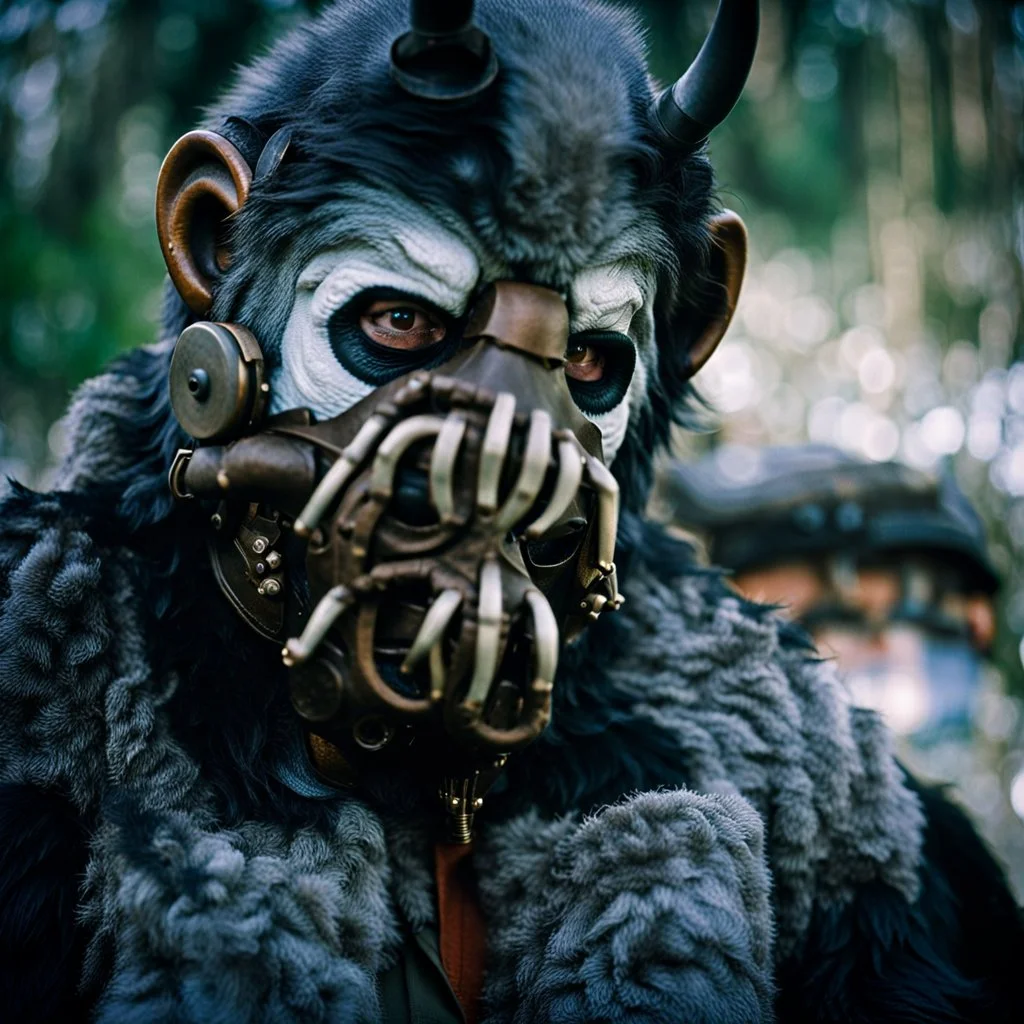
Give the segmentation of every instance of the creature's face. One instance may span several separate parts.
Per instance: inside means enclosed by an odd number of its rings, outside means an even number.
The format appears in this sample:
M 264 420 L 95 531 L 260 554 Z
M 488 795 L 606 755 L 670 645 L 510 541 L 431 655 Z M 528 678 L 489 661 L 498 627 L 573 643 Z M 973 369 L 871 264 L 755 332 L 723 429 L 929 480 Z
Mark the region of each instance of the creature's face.
M 457 349 L 467 310 L 488 283 L 514 276 L 464 225 L 457 233 L 417 205 L 397 195 L 367 190 L 358 194 L 359 209 L 345 211 L 344 243 L 321 251 L 301 267 L 280 344 L 280 361 L 271 373 L 271 412 L 309 407 L 321 420 L 339 415 L 379 387 L 412 370 L 440 364 Z M 643 251 L 629 252 L 619 239 L 567 282 L 564 294 L 569 312 L 570 340 L 565 376 L 580 410 L 600 428 L 605 460 L 611 463 L 627 435 L 631 409 L 642 405 L 647 392 L 647 365 L 655 361 L 653 313 L 655 281 Z
M 244 618 L 267 637 L 282 640 L 297 712 L 351 759 L 362 751 L 411 750 L 459 777 L 481 777 L 538 734 L 548 720 L 559 646 L 620 601 L 613 558 L 621 484 L 636 505 L 656 440 L 663 438 L 686 381 L 710 355 L 728 324 L 742 277 L 746 235 L 734 214 L 711 218 L 708 165 L 677 137 L 707 125 L 700 103 L 686 114 L 678 97 L 709 95 L 683 81 L 654 105 L 634 25 L 614 11 L 560 3 L 492 1 L 482 15 L 486 36 L 472 24 L 472 4 L 442 5 L 405 36 L 392 4 L 329 8 L 314 32 L 294 36 L 229 94 L 218 129 L 186 135 L 167 156 L 158 188 L 158 225 L 172 280 L 195 316 L 221 320 L 182 333 L 171 368 L 171 396 L 181 425 L 201 446 L 182 451 L 171 484 L 181 496 L 222 499 L 211 549 L 218 581 Z M 479 794 L 461 784 L 454 804 L 471 810 Z

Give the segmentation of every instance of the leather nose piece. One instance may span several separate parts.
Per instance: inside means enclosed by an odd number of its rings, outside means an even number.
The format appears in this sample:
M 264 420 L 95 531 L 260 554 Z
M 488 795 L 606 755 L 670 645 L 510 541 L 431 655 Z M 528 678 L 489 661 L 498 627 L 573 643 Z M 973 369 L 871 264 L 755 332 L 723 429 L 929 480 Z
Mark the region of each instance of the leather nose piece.
M 569 315 L 565 301 L 557 292 L 541 286 L 511 281 L 500 281 L 489 287 L 470 314 L 464 336 L 467 340 L 488 339 L 501 347 L 516 349 L 550 366 L 564 363 L 569 331 Z

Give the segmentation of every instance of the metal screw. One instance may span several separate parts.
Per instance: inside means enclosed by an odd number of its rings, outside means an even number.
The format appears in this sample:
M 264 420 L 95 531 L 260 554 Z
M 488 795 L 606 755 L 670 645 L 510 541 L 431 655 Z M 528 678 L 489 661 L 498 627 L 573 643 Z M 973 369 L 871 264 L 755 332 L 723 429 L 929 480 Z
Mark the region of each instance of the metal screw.
M 222 516 L 218 513 L 213 513 L 210 518 L 210 523 L 215 530 L 220 530 L 223 524 Z
M 270 551 L 266 557 L 266 563 L 270 568 L 272 570 L 276 570 L 280 565 L 282 561 L 282 557 L 280 553 L 276 551 Z
M 261 561 L 255 564 L 255 572 L 259 575 L 265 574 L 267 567 L 265 563 Z
M 257 537 L 252 544 L 252 551 L 258 555 L 262 554 L 267 550 L 269 543 L 265 537 Z
M 205 369 L 199 368 L 195 368 L 191 372 L 187 380 L 187 386 L 188 390 L 194 399 L 199 402 L 203 402 L 209 397 L 211 385 L 209 375 Z
M 281 590 L 281 585 L 279 581 L 273 578 L 267 578 L 261 582 L 258 588 L 259 595 L 273 597 L 278 595 Z

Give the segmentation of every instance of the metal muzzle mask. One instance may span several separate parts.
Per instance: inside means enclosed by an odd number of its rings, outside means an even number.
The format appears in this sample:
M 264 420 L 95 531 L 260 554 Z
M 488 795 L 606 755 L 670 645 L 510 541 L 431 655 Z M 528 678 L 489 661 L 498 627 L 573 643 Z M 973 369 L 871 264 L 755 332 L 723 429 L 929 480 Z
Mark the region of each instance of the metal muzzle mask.
M 620 605 L 614 563 L 619 488 L 602 459 L 600 431 L 576 408 L 562 371 L 570 328 L 566 304 L 554 290 L 501 281 L 487 290 L 470 315 L 458 354 L 434 370 L 413 372 L 384 386 L 336 418 L 316 423 L 305 409 L 263 420 L 269 390 L 256 340 L 238 325 L 201 323 L 186 329 L 176 347 L 169 375 L 173 408 L 184 429 L 201 443 L 179 453 L 171 473 L 171 487 L 178 498 L 217 498 L 210 549 L 217 580 L 236 609 L 260 634 L 281 643 L 294 709 L 307 725 L 315 765 L 333 782 L 354 778 L 369 764 L 391 762 L 436 775 L 454 839 L 468 841 L 474 811 L 508 755 L 535 740 L 549 721 L 559 650 L 605 609 Z

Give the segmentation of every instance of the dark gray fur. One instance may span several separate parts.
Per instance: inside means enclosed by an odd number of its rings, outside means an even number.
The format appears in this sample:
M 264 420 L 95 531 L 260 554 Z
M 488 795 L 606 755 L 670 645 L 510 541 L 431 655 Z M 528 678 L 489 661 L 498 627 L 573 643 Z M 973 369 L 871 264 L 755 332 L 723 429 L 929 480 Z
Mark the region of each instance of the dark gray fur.
M 271 365 L 277 362 L 300 271 L 317 253 L 385 229 L 379 206 L 402 197 L 429 211 L 473 250 L 482 266 L 478 288 L 503 277 L 529 280 L 563 290 L 581 269 L 628 258 L 656 282 L 654 345 L 642 354 L 649 373 L 649 394 L 635 398 L 631 411 L 634 428 L 616 466 L 626 504 L 637 509 L 650 477 L 651 450 L 674 420 L 686 418 L 688 348 L 709 318 L 721 312 L 722 292 L 707 272 L 712 253 L 708 222 L 715 210 L 710 166 L 703 152 L 680 158 L 662 152 L 647 113 L 652 94 L 641 32 L 634 16 L 620 8 L 576 0 L 485 0 L 477 5 L 478 22 L 498 41 L 500 72 L 494 88 L 474 103 L 454 109 L 413 100 L 396 87 L 389 76 L 388 49 L 406 22 L 403 4 L 364 0 L 332 4 L 240 74 L 233 88 L 208 112 L 206 126 L 251 147 L 252 130 L 238 130 L 240 117 L 268 137 L 285 127 L 293 134 L 288 155 L 275 175 L 254 185 L 248 201 L 232 220 L 231 243 L 238 257 L 214 289 L 213 319 L 241 322 L 258 337 Z M 180 322 L 182 303 L 171 294 L 165 307 L 165 323 Z M 368 188 L 377 193 L 373 213 L 364 201 Z
M 375 976 L 393 962 L 404 933 L 434 919 L 429 832 L 417 817 L 381 814 L 351 793 L 326 802 L 291 793 L 286 801 L 234 801 L 234 819 L 184 734 L 180 707 L 210 707 L 174 668 L 154 668 L 166 625 L 153 608 L 167 597 L 180 550 L 189 512 L 170 509 L 165 472 L 180 435 L 167 409 L 165 347 L 86 385 L 71 408 L 62 497 L 8 498 L 0 543 L 0 779 L 66 793 L 93 837 L 78 915 L 90 941 L 83 986 L 103 989 L 99 1020 L 199 1022 L 374 1021 L 378 1016 Z M 663 582 L 641 566 L 628 578 L 623 619 L 632 639 L 603 664 L 602 697 L 675 742 L 686 786 L 631 795 L 623 783 L 591 818 L 520 809 L 481 828 L 482 894 L 491 934 L 486 991 L 489 1021 L 768 1021 L 772 1018 L 773 968 L 803 944 L 813 912 L 843 906 L 866 881 L 911 902 L 917 895 L 921 816 L 892 759 L 885 732 L 874 715 L 848 710 L 831 668 L 782 645 L 776 620 L 752 615 L 708 576 Z M 237 259 L 217 289 L 214 315 L 247 323 L 273 359 L 301 265 L 352 227 L 368 187 L 408 196 L 440 216 L 480 252 L 486 274 L 511 273 L 554 286 L 607 253 L 633 252 L 658 273 L 657 360 L 646 402 L 614 467 L 632 508 L 643 506 L 651 453 L 677 413 L 684 389 L 687 334 L 720 300 L 701 306 L 713 197 L 707 160 L 698 153 L 681 166 L 662 166 L 645 121 L 650 92 L 639 34 L 628 15 L 573 0 L 491 0 L 480 4 L 480 22 L 501 44 L 502 76 L 493 98 L 452 120 L 401 99 L 387 76 L 386 47 L 404 22 L 404 5 L 380 1 L 333 5 L 242 75 L 208 123 L 223 128 L 228 115 L 247 117 L 266 135 L 288 123 L 294 144 L 277 175 L 258 186 L 233 227 Z M 173 295 L 167 306 L 163 337 L 171 339 L 188 318 Z M 211 743 L 224 719 L 196 725 Z M 556 756 L 541 744 L 528 757 Z
M 487 827 L 481 851 L 482 897 L 492 927 L 487 987 L 491 1021 L 765 1021 L 771 1019 L 772 965 L 800 945 L 812 908 L 841 905 L 862 882 L 876 879 L 914 900 L 921 820 L 916 800 L 904 788 L 877 717 L 847 708 L 831 667 L 781 647 L 775 620 L 754 621 L 733 599 L 713 600 L 710 578 L 697 577 L 671 589 L 643 572 L 627 587 L 629 628 L 642 641 L 609 668 L 610 686 L 633 699 L 635 716 L 684 737 L 689 788 L 627 796 L 590 818 L 541 819 L 536 811 Z M 339 796 L 324 825 L 295 830 L 258 818 L 224 831 L 195 763 L 173 737 L 165 711 L 176 679 L 154 677 L 145 658 L 151 642 L 138 618 L 130 554 L 105 548 L 43 501 L 32 517 L 6 525 L 25 550 L 15 566 L 2 571 L 0 637 L 0 780 L 64 786 L 98 825 L 81 903 L 83 920 L 94 938 L 90 966 L 99 974 L 104 949 L 113 949 L 115 970 L 102 1002 L 101 1021 L 372 1021 L 377 1010 L 373 976 L 393 961 L 401 927 L 419 927 L 433 919 L 428 831 L 416 821 L 385 821 L 352 796 Z M 108 439 L 99 410 L 118 404 L 120 389 L 97 380 L 84 391 L 72 447 L 79 454 Z
M 487 1024 L 540 1021 L 686 1021 L 690 1024 L 757 1024 L 772 1020 L 770 881 L 764 858 L 762 823 L 744 799 L 676 790 L 636 795 L 581 822 L 569 818 L 549 823 L 530 813 L 495 830 L 481 854 L 478 867 L 483 903 L 492 923 L 492 973 L 486 996 L 494 1010 Z

